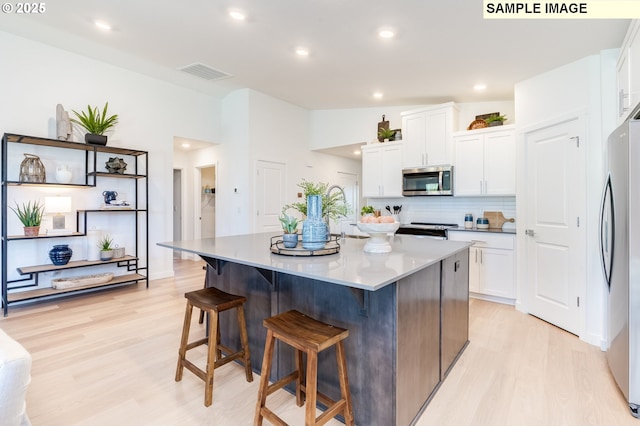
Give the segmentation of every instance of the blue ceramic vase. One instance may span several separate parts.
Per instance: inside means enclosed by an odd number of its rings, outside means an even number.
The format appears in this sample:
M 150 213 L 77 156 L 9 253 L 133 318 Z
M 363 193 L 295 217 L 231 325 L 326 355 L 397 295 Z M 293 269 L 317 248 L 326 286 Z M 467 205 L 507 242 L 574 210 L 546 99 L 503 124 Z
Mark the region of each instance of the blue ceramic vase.
M 302 247 L 307 250 L 318 250 L 324 248 L 327 241 L 328 228 L 322 217 L 322 196 L 318 195 L 311 195 L 307 197 L 307 219 L 303 222 L 302 237 Z
M 67 246 L 69 245 L 55 245 L 49 252 L 49 256 L 53 264 L 58 266 L 67 264 L 72 256 L 73 252 L 72 249 Z

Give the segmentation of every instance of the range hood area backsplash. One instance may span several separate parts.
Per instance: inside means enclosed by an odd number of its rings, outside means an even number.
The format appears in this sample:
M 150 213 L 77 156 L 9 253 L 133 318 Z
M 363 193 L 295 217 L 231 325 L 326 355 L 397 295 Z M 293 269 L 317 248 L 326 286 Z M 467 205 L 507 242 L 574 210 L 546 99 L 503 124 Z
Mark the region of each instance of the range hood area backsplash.
M 367 199 L 367 204 L 381 210 L 382 214 L 388 214 L 384 206 L 402 205 L 402 210 L 400 216 L 401 223 L 420 222 L 447 223 L 454 223 L 463 228 L 465 214 L 469 213 L 473 214 L 474 220 L 482 215 L 484 211 L 502 211 L 506 218 L 516 218 L 516 197 L 416 197 Z M 515 229 L 515 223 L 504 223 L 504 229 Z

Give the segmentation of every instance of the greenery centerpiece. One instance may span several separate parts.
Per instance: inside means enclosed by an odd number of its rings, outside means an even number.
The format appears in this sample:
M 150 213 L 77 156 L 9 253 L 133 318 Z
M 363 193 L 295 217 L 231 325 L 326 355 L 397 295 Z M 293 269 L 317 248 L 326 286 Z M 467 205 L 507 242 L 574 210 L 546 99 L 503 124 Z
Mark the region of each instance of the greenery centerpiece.
M 16 201 L 16 208 L 9 207 L 17 216 L 23 225 L 24 229 L 24 236 L 38 236 L 44 210 L 44 206 L 38 201 L 30 201 L 26 204 L 19 205 Z
M 390 140 L 395 136 L 396 130 L 383 128 L 384 127 L 380 127 L 378 133 L 379 140 L 385 141 L 389 141 Z
M 103 134 L 115 126 L 118 121 L 118 114 L 107 116 L 108 102 L 106 102 L 102 112 L 96 107 L 87 106 L 87 110 L 79 112 L 72 110 L 72 111 L 76 116 L 78 118 L 69 120 L 79 125 L 87 131 L 84 141 L 91 144 L 106 145 L 107 137 Z
M 318 195 L 322 196 L 322 216 L 327 220 L 336 220 L 347 215 L 349 211 L 341 192 L 328 194 L 329 184 L 321 182 L 317 183 L 311 182 L 304 179 L 297 186 L 303 190 L 304 202 L 299 202 L 286 205 L 283 210 L 291 208 L 301 213 L 302 215 L 307 216 L 307 204 L 306 200 L 309 195 Z

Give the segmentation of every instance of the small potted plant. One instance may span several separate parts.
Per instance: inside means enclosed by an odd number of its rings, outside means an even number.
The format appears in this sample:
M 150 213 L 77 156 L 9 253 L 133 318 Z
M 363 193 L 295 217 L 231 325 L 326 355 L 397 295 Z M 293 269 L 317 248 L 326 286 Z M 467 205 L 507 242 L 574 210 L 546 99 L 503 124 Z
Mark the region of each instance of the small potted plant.
M 361 210 L 360 215 L 363 216 L 368 215 L 372 215 L 375 213 L 375 209 L 373 206 L 369 205 L 366 205 L 361 208 Z
M 8 207 L 16 214 L 23 225 L 24 229 L 24 236 L 38 236 L 44 210 L 44 206 L 39 203 L 39 201 L 30 201 L 26 204 L 18 205 L 16 202 L 16 208 Z
M 382 142 L 382 141 L 386 142 L 391 141 L 394 136 L 396 132 L 396 130 L 383 128 L 384 127 L 380 127 L 378 133 L 378 140 Z
M 113 253 L 113 239 L 106 235 L 100 239 L 98 243 L 98 247 L 100 248 L 100 260 L 104 261 L 108 261 L 112 259 L 114 254 Z
M 118 115 L 116 114 L 107 117 L 108 102 L 107 101 L 101 113 L 96 105 L 96 107 L 87 106 L 87 111 L 82 111 L 79 113 L 73 109 L 72 111 L 76 116 L 78 118 L 69 120 L 79 125 L 87 131 L 85 135 L 85 142 L 91 144 L 102 145 L 106 145 L 108 137 L 103 134 L 116 125 L 118 120 Z
M 283 241 L 285 248 L 293 248 L 297 246 L 298 240 L 297 228 L 298 224 L 298 220 L 295 216 L 288 215 L 283 211 L 279 219 L 281 223 L 283 231 Z
M 503 125 L 503 122 L 507 120 L 506 115 L 494 115 L 484 119 L 488 126 L 490 127 Z

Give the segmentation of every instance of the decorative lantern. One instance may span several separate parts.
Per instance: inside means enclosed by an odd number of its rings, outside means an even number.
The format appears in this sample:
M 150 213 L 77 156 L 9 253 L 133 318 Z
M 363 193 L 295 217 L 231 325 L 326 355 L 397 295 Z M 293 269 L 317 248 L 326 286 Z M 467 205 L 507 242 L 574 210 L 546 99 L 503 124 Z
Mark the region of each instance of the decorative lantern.
M 38 156 L 32 154 L 24 153 L 25 159 L 21 162 L 20 169 L 20 173 L 19 178 L 20 182 L 39 183 L 45 183 L 46 179 L 46 175 L 45 168 L 43 164 Z

